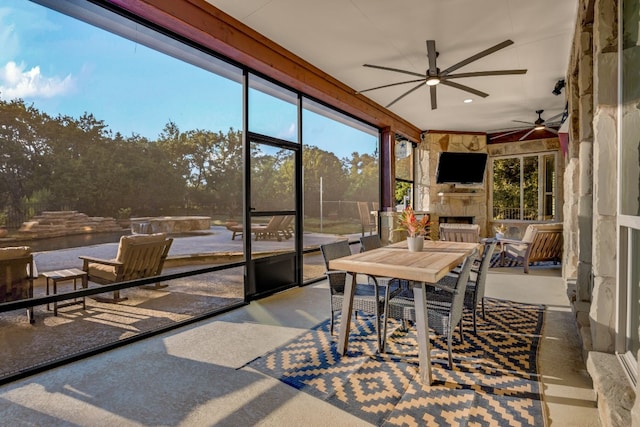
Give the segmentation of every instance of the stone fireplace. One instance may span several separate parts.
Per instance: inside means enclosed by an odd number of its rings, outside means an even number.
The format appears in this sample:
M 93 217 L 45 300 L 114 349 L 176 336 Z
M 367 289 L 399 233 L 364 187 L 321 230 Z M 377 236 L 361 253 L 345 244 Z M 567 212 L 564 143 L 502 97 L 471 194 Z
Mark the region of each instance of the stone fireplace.
M 435 184 L 439 153 L 444 151 L 455 152 L 486 152 L 486 136 L 481 134 L 433 133 L 426 133 L 423 142 L 417 148 L 416 174 L 416 209 L 429 212 L 432 224 L 438 224 L 442 222 L 479 224 L 480 228 L 480 236 L 487 237 L 487 192 L 488 172 L 485 172 L 485 185 L 459 187 L 449 184 Z M 439 239 L 438 227 L 431 227 L 431 238 Z

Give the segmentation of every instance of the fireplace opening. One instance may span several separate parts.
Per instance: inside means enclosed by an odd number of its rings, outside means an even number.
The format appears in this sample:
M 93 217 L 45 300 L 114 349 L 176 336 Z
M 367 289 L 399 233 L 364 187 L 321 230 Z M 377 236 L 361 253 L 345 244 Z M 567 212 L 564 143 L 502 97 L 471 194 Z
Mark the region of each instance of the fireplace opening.
M 440 216 L 439 219 L 439 223 L 444 223 L 465 224 L 473 224 L 474 222 L 474 217 L 472 216 Z

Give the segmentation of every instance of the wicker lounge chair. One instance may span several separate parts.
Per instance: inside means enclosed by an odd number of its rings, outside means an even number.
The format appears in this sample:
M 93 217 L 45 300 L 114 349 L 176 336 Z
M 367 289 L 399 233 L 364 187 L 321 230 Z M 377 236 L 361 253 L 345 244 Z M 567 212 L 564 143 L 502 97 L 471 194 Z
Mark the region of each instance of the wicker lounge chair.
M 89 281 L 103 285 L 156 276 L 162 273 L 163 265 L 174 239 L 168 238 L 163 232 L 149 235 L 134 235 L 121 237 L 116 258 L 108 260 L 85 256 L 80 257 L 83 261 L 83 270 L 87 272 Z M 120 296 L 120 291 L 114 291 L 113 298 L 96 297 L 96 300 L 103 302 L 118 302 L 128 299 Z

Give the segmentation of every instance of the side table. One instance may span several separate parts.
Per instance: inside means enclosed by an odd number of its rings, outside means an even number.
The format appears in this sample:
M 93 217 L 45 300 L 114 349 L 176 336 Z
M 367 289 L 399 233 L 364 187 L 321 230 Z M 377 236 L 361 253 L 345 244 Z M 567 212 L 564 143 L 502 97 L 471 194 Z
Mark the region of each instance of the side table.
M 77 290 L 77 281 L 79 278 L 83 289 L 88 287 L 88 281 L 87 272 L 74 268 L 72 269 L 59 270 L 41 273 L 46 279 L 46 295 L 50 295 L 50 282 L 52 285 L 52 294 L 57 295 L 58 282 L 73 281 L 73 289 Z M 73 301 L 65 303 L 53 302 L 53 310 L 54 316 L 57 316 L 58 308 L 79 304 L 82 304 L 84 310 L 86 307 L 85 296 L 81 300 L 75 299 Z M 47 304 L 47 310 L 51 310 L 49 304 Z

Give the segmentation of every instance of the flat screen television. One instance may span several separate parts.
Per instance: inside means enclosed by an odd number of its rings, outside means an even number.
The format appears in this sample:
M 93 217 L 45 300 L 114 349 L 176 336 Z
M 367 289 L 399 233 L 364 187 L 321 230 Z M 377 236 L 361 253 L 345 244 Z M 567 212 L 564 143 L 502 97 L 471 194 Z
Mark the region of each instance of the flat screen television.
M 483 183 L 488 154 L 484 153 L 456 152 L 442 152 L 439 157 L 436 178 L 437 184 L 461 184 L 470 185 Z

